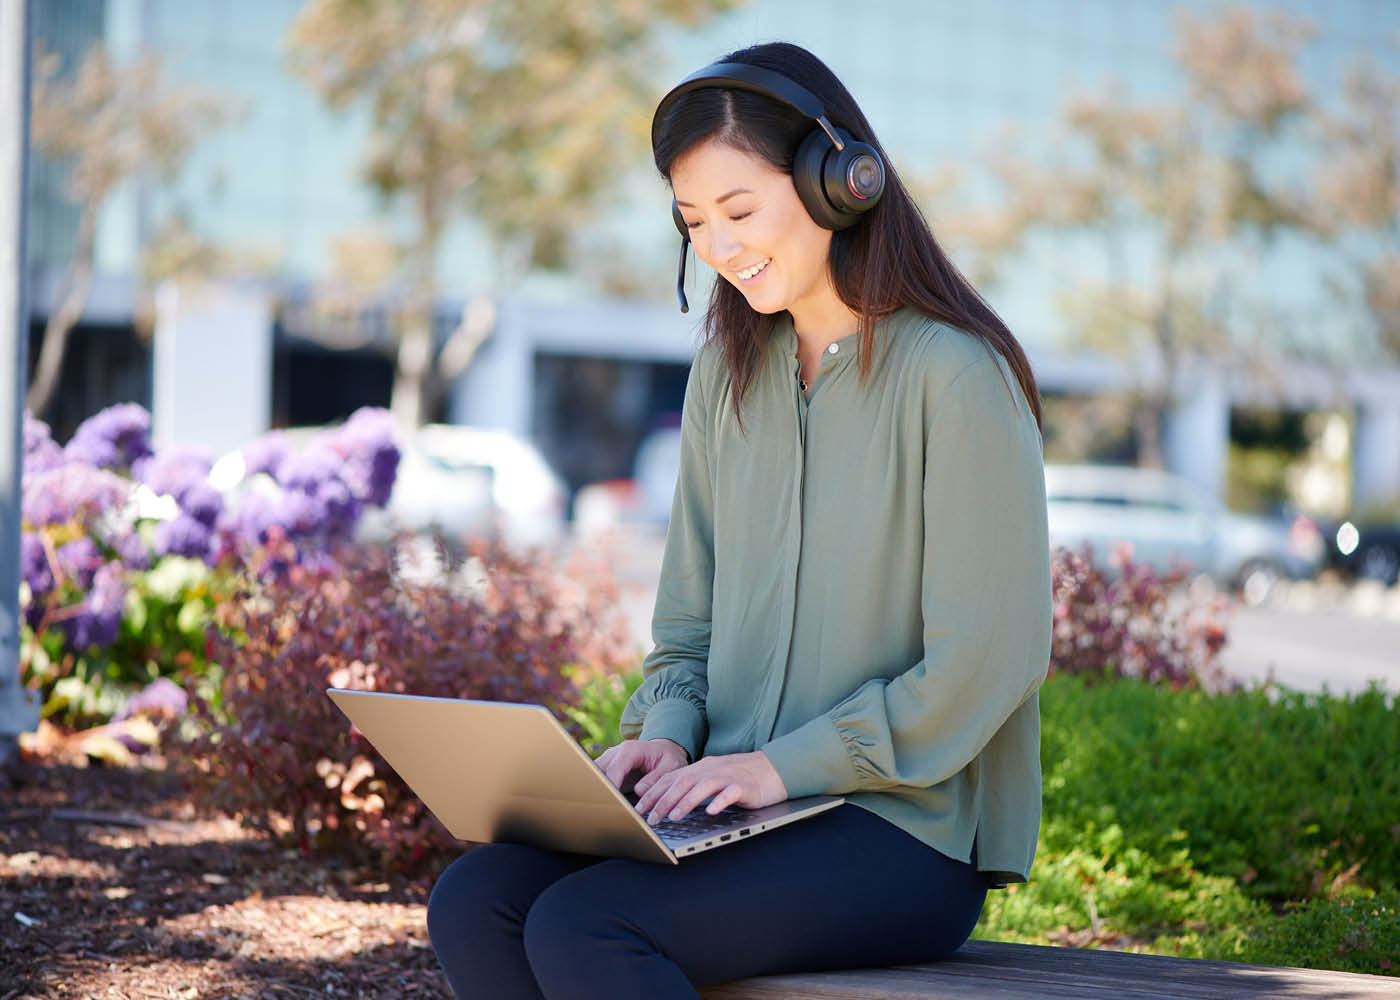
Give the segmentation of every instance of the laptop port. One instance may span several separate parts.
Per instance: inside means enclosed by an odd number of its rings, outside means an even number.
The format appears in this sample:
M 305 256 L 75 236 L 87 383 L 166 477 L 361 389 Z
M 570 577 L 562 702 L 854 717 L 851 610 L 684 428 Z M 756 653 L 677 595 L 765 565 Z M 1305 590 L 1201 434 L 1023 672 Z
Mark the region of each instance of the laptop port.
M 738 832 L 740 837 L 747 836 L 751 832 L 747 829 L 744 829 Z
M 727 833 L 720 836 L 720 842 L 723 843 L 731 839 L 732 835 Z

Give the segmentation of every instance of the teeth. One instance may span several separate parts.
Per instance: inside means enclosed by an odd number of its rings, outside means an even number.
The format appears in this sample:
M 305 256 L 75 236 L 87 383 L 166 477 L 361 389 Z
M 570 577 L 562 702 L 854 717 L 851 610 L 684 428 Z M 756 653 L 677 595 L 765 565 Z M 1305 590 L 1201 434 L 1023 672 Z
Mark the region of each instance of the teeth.
M 771 258 L 764 260 L 758 264 L 750 268 L 735 272 L 741 279 L 748 279 L 754 277 L 764 269 L 771 262 Z

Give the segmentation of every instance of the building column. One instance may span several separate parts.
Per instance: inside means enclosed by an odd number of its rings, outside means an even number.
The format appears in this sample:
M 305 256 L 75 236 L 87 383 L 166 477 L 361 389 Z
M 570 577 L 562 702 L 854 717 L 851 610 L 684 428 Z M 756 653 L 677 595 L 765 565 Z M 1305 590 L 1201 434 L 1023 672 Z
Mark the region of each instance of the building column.
M 1387 505 L 1400 500 L 1400 400 L 1383 400 L 1358 405 L 1352 459 L 1352 509 L 1360 512 L 1369 506 Z
M 1168 469 L 1194 483 L 1212 496 L 1223 501 L 1225 472 L 1228 451 L 1230 406 L 1224 371 L 1215 365 L 1202 364 L 1184 367 L 1173 404 L 1166 414 L 1163 443 L 1164 459 Z
M 19 673 L 20 613 L 19 609 L 23 416 L 27 382 L 28 311 L 24 287 L 27 143 L 30 89 L 29 85 L 30 53 L 26 0 L 0 0 L 0 537 L 0 654 L 0 765 L 12 755 L 20 734 L 36 728 L 40 709 L 35 695 L 21 684 Z
M 270 305 L 265 294 L 251 288 L 226 284 L 178 284 L 167 281 L 157 291 L 154 343 L 152 443 L 158 448 L 179 444 L 211 448 L 215 459 L 269 430 L 271 416 L 273 337 Z
M 505 430 L 523 439 L 529 439 L 533 396 L 533 340 L 518 303 L 500 302 L 497 324 L 490 338 L 482 347 L 466 370 L 451 386 L 448 410 L 449 421 L 457 424 Z

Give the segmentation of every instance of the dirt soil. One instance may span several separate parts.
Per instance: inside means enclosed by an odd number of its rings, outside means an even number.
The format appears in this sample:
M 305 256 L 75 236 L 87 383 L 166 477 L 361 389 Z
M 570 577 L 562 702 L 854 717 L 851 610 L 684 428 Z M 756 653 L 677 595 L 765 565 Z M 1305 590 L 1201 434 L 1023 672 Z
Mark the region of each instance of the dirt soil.
M 164 770 L 65 763 L 31 757 L 14 760 L 0 774 L 0 999 L 61 998 L 194 1000 L 198 998 L 452 998 L 429 945 L 424 913 L 431 880 L 388 879 L 335 861 L 285 850 L 230 818 L 196 813 L 178 783 Z

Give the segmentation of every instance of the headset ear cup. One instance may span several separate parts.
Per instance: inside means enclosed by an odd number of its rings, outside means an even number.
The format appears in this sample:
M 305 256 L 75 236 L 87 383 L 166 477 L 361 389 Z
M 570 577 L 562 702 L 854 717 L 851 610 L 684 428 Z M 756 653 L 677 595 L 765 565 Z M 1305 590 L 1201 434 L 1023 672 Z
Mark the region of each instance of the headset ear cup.
M 854 213 L 857 217 L 874 207 L 883 194 L 885 183 L 885 170 L 880 156 L 870 145 L 853 140 L 842 131 L 844 149 L 827 156 L 824 162 L 823 185 L 827 198 L 839 211 Z M 864 181 L 864 196 L 858 195 L 855 187 Z M 852 167 L 856 168 L 856 178 L 851 178 Z
M 859 218 L 839 211 L 830 202 L 825 192 L 824 178 L 826 156 L 835 149 L 821 128 L 814 128 L 800 143 L 793 159 L 793 183 L 800 198 L 812 219 L 822 228 L 833 230 L 847 228 Z
M 673 196 L 672 205 L 672 215 L 674 223 L 681 236 L 688 241 L 689 239 L 689 231 L 682 214 L 679 209 Z

